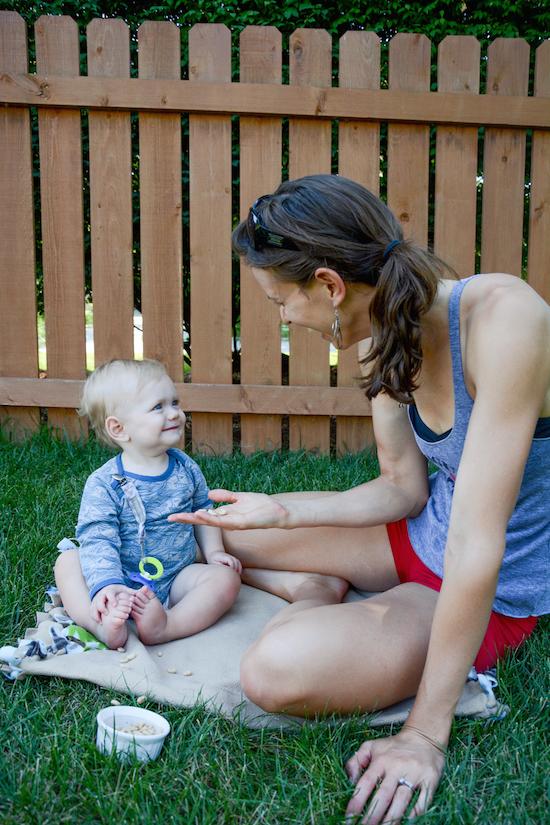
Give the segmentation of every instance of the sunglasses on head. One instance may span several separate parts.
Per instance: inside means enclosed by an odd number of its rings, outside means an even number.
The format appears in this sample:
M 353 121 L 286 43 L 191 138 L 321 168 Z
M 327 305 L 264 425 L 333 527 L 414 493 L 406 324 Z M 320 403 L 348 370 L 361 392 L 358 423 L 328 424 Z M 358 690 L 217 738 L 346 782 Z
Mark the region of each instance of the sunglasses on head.
M 256 251 L 260 251 L 263 247 L 269 247 L 290 250 L 298 250 L 297 246 L 293 240 L 283 235 L 274 232 L 268 229 L 262 222 L 256 210 L 259 204 L 269 196 L 262 196 L 256 200 L 250 209 L 247 221 L 252 248 Z

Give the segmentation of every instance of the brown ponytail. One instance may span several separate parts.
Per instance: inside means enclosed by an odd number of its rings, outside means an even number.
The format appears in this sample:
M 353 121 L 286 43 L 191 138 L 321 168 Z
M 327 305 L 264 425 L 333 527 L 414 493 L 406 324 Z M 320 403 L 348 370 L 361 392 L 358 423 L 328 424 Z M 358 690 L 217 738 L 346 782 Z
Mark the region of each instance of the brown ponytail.
M 280 280 L 307 286 L 318 267 L 331 267 L 348 283 L 359 283 L 376 287 L 370 307 L 372 346 L 362 363 L 368 366 L 368 374 L 362 383 L 369 400 L 382 391 L 399 402 L 410 403 L 422 362 L 420 317 L 432 306 L 440 277 L 447 273 L 455 277 L 451 270 L 435 256 L 403 238 L 401 226 L 389 208 L 373 194 L 358 183 L 337 175 L 314 175 L 282 183 L 276 192 L 257 201 L 247 220 L 241 222 L 233 232 L 233 250 L 253 267 L 271 270 Z
M 420 319 L 431 306 L 435 298 L 439 279 L 445 272 L 445 265 L 434 256 L 408 241 L 401 241 L 392 251 L 380 269 L 376 290 L 370 305 L 370 314 L 372 333 L 372 345 L 367 355 L 361 362 L 366 369 L 367 377 L 363 379 L 362 385 L 368 398 L 372 399 L 382 391 L 401 403 L 411 403 L 413 391 L 417 388 L 416 380 L 422 364 L 422 349 Z

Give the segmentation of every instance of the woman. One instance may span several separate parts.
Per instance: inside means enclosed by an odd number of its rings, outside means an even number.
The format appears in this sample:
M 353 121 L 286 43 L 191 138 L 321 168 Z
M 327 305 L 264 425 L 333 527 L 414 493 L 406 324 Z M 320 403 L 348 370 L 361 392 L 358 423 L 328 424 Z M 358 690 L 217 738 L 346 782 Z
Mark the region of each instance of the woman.
M 371 346 L 365 361 L 365 394 L 370 398 L 381 476 L 344 493 L 268 495 L 214 491 L 212 499 L 230 503 L 214 511 L 174 516 L 175 520 L 223 526 L 225 533 L 226 546 L 246 567 L 246 581 L 281 595 L 293 603 L 278 614 L 242 660 L 242 681 L 245 692 L 264 709 L 303 715 L 327 712 L 371 711 L 417 694 L 411 715 L 397 735 L 364 743 L 346 766 L 356 788 L 346 813 L 359 814 L 368 806 L 365 822 L 400 821 L 418 788 L 414 815 L 427 810 L 442 773 L 453 712 L 473 662 L 480 671 L 492 666 L 507 648 L 518 646 L 533 630 L 537 616 L 550 611 L 547 572 L 550 541 L 550 314 L 547 304 L 519 278 L 498 273 L 457 281 L 440 260 L 404 238 L 398 221 L 383 203 L 358 184 L 337 176 L 319 175 L 283 183 L 274 194 L 258 199 L 234 233 L 234 249 L 247 260 L 260 287 L 280 308 L 281 320 L 315 329 L 341 349 L 371 337 Z M 380 594 L 362 602 L 339 604 L 349 584 Z M 440 468 L 429 478 L 427 460 Z

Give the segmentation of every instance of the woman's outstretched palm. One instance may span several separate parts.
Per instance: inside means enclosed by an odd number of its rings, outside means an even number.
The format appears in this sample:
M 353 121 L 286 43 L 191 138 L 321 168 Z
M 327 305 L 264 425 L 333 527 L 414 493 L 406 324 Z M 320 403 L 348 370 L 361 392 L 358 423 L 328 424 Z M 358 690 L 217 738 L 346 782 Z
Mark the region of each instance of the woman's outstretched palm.
M 223 489 L 210 490 L 209 497 L 212 501 L 224 505 L 216 509 L 200 510 L 193 513 L 176 513 L 168 517 L 169 521 L 194 524 L 201 524 L 219 527 L 228 530 L 253 529 L 260 529 L 278 527 L 285 528 L 288 513 L 285 507 L 275 498 L 266 494 L 260 493 L 234 492 Z

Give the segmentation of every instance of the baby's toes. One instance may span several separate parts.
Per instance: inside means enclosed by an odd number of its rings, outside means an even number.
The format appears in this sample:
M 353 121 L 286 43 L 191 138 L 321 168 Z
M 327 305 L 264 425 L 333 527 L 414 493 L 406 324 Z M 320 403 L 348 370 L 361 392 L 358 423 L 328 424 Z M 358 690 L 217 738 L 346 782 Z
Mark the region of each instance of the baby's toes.
M 155 593 L 145 585 L 136 591 L 134 598 L 134 603 L 138 605 L 143 608 L 147 607 L 149 601 L 155 598 Z
M 133 597 L 120 597 L 117 601 L 116 607 L 114 609 L 113 613 L 119 617 L 127 618 L 130 614 L 133 604 Z
M 155 594 L 153 590 L 151 589 L 146 585 L 145 585 L 137 591 L 138 594 L 142 594 L 147 600 L 151 600 L 155 598 Z

